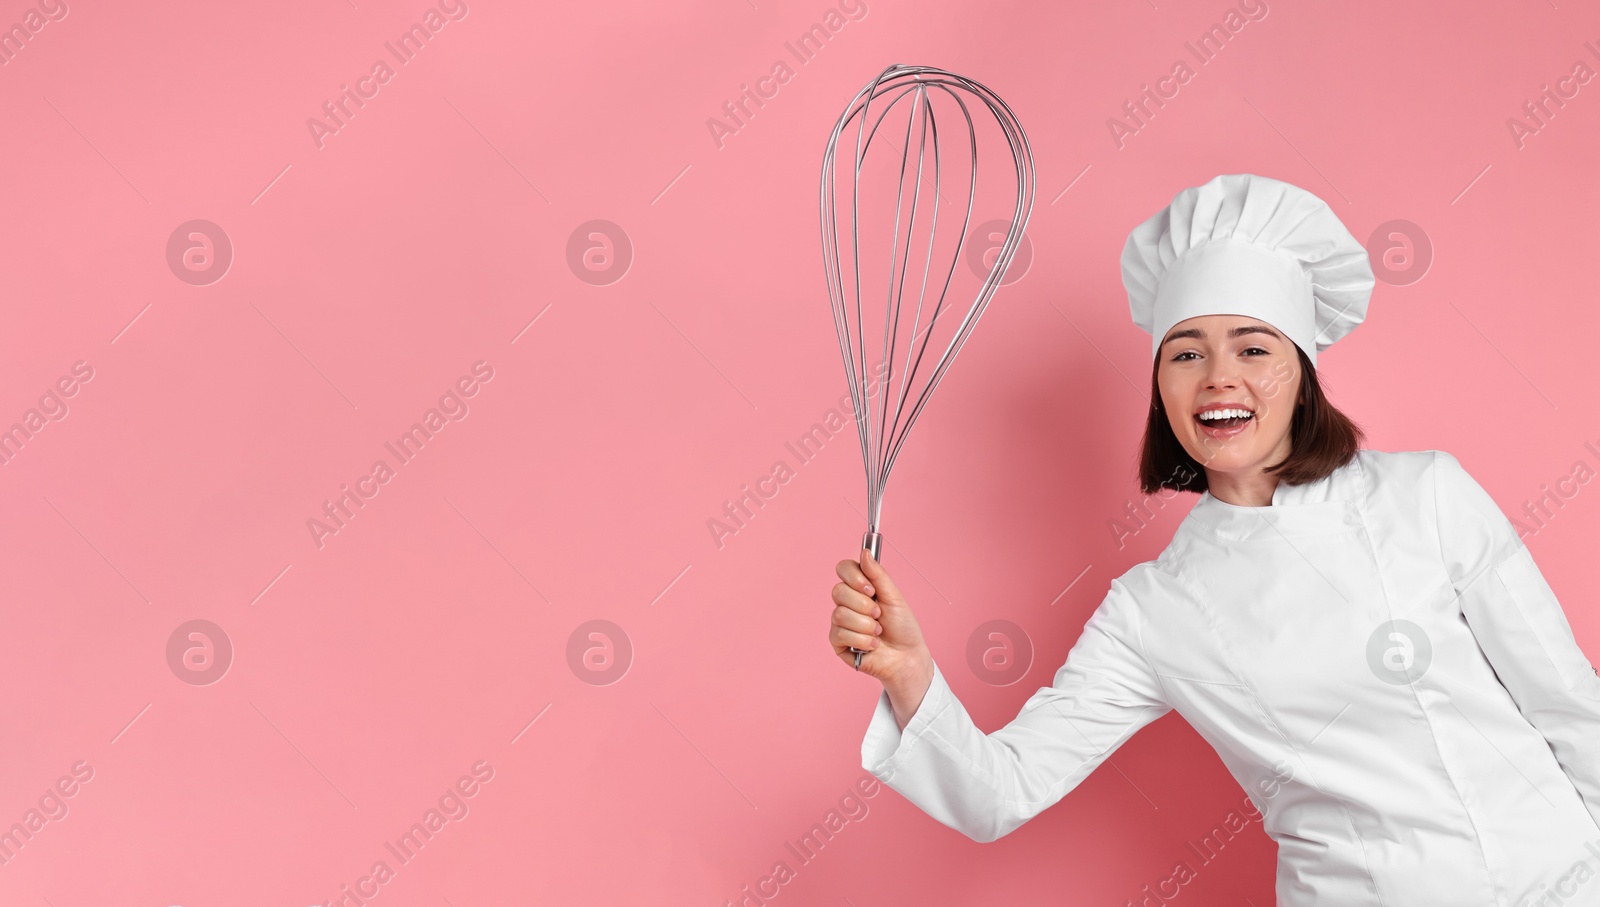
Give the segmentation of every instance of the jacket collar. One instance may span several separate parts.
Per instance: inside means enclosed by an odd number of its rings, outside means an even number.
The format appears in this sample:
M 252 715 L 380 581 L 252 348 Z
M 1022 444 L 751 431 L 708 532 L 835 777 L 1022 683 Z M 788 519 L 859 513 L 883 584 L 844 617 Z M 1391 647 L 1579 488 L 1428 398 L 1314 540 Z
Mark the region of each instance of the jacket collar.
M 1320 480 L 1298 486 L 1280 482 L 1274 490 L 1271 505 L 1243 506 L 1224 502 L 1205 490 L 1179 529 L 1191 526 L 1208 534 L 1233 541 L 1244 541 L 1316 534 L 1362 528 L 1363 524 L 1357 499 L 1364 484 L 1362 473 L 1363 452 L 1359 452 L 1351 461 Z

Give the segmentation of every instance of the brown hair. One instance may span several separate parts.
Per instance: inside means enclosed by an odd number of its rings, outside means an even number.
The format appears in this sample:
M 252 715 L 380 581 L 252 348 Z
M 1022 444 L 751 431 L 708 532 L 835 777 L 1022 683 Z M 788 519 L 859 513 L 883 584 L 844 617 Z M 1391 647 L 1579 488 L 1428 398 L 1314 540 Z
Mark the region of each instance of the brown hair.
M 1365 435 L 1360 427 L 1331 404 L 1321 389 L 1316 370 L 1301 349 L 1295 346 L 1301 368 L 1300 403 L 1293 416 L 1290 429 L 1291 452 L 1283 462 L 1264 468 L 1288 485 L 1299 485 L 1322 479 L 1350 461 L 1361 447 Z M 1139 477 L 1142 493 L 1153 494 L 1162 488 L 1202 493 L 1209 487 L 1205 470 L 1184 448 L 1174 434 L 1164 409 L 1160 407 L 1160 393 L 1157 379 L 1161 359 L 1157 356 L 1152 371 L 1152 401 L 1141 446 Z

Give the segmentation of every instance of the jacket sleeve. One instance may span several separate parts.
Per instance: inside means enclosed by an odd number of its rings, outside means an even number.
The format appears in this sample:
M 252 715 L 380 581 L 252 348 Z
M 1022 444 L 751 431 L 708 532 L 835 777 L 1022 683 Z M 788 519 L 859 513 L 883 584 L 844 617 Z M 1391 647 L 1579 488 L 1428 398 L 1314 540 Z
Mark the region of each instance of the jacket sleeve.
M 887 691 L 881 691 L 862 744 L 862 767 L 938 821 L 983 844 L 1006 835 L 1066 795 L 1131 735 L 1171 709 L 1142 651 L 1134 602 L 1120 581 L 1113 581 L 1110 593 L 1091 616 L 1050 686 L 1037 689 L 1010 723 L 988 735 L 979 730 L 952 691 L 936 661 L 931 686 L 903 731 L 898 727 Z
M 1451 454 L 1435 450 L 1434 478 L 1435 504 L 1441 545 L 1462 613 L 1495 672 L 1526 719 L 1546 738 L 1557 760 L 1578 791 L 1591 815 L 1600 823 L 1600 677 L 1578 644 L 1558 601 L 1507 517 Z

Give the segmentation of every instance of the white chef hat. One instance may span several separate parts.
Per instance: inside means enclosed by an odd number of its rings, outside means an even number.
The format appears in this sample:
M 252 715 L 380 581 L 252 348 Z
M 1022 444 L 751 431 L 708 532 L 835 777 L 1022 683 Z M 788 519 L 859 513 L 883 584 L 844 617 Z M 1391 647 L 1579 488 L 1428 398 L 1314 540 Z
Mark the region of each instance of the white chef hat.
M 1375 280 L 1367 252 L 1320 197 L 1286 182 L 1251 174 L 1226 174 L 1177 193 L 1170 204 L 1130 231 L 1120 260 L 1134 324 L 1152 335 L 1153 359 L 1168 330 L 1178 322 L 1205 314 L 1235 314 L 1257 318 L 1279 329 L 1302 350 L 1314 366 L 1319 353 L 1363 322 Z

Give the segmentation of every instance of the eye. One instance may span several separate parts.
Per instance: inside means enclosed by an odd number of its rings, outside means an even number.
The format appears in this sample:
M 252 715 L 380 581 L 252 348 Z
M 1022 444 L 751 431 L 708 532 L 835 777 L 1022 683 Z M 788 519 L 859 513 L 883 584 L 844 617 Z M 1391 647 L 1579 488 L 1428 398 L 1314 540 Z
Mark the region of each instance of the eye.
M 1268 351 L 1265 350 L 1259 347 L 1251 347 L 1244 351 L 1244 352 L 1248 353 L 1252 350 L 1256 351 L 1264 355 L 1269 355 Z
M 1174 356 L 1171 361 L 1185 361 L 1182 357 L 1195 354 L 1192 350 L 1185 350 Z

